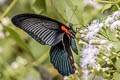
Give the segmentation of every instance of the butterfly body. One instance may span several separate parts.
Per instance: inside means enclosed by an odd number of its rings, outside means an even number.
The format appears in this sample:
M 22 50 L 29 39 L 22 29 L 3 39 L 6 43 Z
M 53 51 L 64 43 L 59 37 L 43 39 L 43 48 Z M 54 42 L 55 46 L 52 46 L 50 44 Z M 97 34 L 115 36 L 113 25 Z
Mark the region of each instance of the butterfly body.
M 44 16 L 33 14 L 19 14 L 12 18 L 12 23 L 29 34 L 29 35 L 41 44 L 45 45 L 49 45 L 51 46 L 50 53 L 50 60 L 53 65 L 58 71 L 58 72 L 64 76 L 67 76 L 74 73 L 75 71 L 74 61 L 71 50 L 71 47 L 73 51 L 77 54 L 78 54 L 78 52 L 75 42 L 75 40 L 74 40 L 76 32 L 71 28 L 73 27 L 67 27 L 63 24 L 55 20 Z

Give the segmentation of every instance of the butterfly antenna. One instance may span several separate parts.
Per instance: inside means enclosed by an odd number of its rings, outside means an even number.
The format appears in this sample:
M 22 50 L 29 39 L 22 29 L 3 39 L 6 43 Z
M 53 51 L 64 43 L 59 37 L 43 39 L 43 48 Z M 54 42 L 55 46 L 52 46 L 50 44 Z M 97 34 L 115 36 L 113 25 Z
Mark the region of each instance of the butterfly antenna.
M 64 13 L 64 14 L 66 18 L 67 19 L 66 10 L 65 8 Z M 67 25 L 69 22 L 67 21 Z
M 63 16 L 64 15 L 61 15 L 55 6 L 53 2 L 53 0 L 50 0 L 52 6 L 58 14 L 60 18 L 61 16 L 65 23 L 66 21 L 66 23 L 69 22 L 65 20 Z
M 64 14 L 66 18 L 67 17 L 66 12 L 66 10 L 64 10 Z
M 71 23 L 72 18 L 75 13 L 77 9 L 77 5 L 71 17 L 70 18 L 69 22 Z

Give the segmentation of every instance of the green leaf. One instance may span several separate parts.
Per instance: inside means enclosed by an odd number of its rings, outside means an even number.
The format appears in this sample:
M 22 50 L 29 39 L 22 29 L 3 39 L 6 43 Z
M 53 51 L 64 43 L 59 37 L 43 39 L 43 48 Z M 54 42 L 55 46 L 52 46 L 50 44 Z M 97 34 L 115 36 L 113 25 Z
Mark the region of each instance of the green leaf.
M 42 45 L 34 40 L 32 39 L 30 39 L 29 43 L 29 47 L 31 51 L 36 58 L 38 58 L 44 54 L 46 54 L 46 52 L 48 52 L 49 48 L 47 45 Z M 47 53 L 47 54 L 48 54 L 48 53 Z
M 84 24 L 83 17 L 82 18 L 83 11 L 83 7 L 84 9 L 83 4 L 83 0 L 75 0 L 77 1 L 69 0 L 58 0 L 60 1 L 55 0 L 51 0 L 51 2 L 54 7 L 58 12 L 61 16 L 62 15 L 63 18 L 68 22 L 70 22 L 74 24 Z M 70 20 L 71 18 L 71 22 Z
M 45 0 L 36 0 L 33 4 L 32 8 L 35 12 L 39 14 L 41 12 L 45 11 L 46 9 L 46 4 Z
M 6 38 L 4 39 L 0 39 L 0 48 L 4 49 L 2 50 L 2 54 L 0 54 L 0 57 L 1 58 L 3 59 L 1 60 L 1 59 L 0 60 L 0 63 L 5 64 L 6 61 L 10 61 L 14 58 L 11 59 L 11 58 L 13 55 L 12 56 L 13 52 L 14 50 L 15 52 L 14 46 L 13 48 L 14 42 L 15 41 L 10 38 Z M 2 61 L 3 60 L 3 63 Z
M 120 73 L 116 72 L 113 74 L 113 79 L 116 80 L 120 80 Z
M 74 14 L 75 8 L 77 8 L 75 14 L 76 19 L 81 23 L 79 24 L 84 24 L 83 18 L 82 14 L 83 16 L 83 11 L 84 7 L 83 0 L 75 0 L 77 1 L 69 0 L 65 0 L 67 4 L 71 9 Z
M 31 68 L 30 69 L 29 68 L 26 76 L 24 77 L 28 78 L 26 80 L 32 79 L 35 80 L 43 80 L 41 76 L 40 74 L 39 76 L 39 74 L 35 69 Z
M 107 28 L 106 31 L 106 35 L 108 36 L 110 40 L 114 41 L 118 41 L 118 40 L 115 35 L 116 34 L 118 33 L 115 31 L 111 31 L 110 28 Z
M 19 46 L 28 53 L 30 53 L 31 57 L 34 59 L 32 54 L 26 43 L 25 44 L 24 40 L 21 39 L 18 33 L 14 30 L 8 27 L 5 27 L 5 28 L 10 34 Z
M 86 7 L 85 5 L 83 17 L 84 21 L 84 25 L 87 25 L 88 24 L 95 19 L 98 18 L 100 19 L 101 18 L 100 15 L 100 11 L 101 10 L 97 9 L 91 5 L 87 5 Z
M 116 63 L 115 61 L 115 67 L 118 69 L 116 70 L 120 70 L 120 59 L 117 59 Z
M 102 13 L 106 10 L 112 7 L 112 4 L 106 4 L 103 8 L 101 12 Z

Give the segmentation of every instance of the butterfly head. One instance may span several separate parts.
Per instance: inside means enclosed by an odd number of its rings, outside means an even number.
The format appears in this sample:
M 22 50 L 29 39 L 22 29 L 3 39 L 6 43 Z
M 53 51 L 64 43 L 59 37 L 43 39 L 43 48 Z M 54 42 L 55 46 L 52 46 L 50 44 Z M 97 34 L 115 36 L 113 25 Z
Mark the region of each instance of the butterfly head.
M 70 36 L 73 38 L 75 38 L 75 35 L 76 33 L 73 28 L 73 24 L 71 23 L 69 23 L 69 27 L 71 28 L 69 28 Z

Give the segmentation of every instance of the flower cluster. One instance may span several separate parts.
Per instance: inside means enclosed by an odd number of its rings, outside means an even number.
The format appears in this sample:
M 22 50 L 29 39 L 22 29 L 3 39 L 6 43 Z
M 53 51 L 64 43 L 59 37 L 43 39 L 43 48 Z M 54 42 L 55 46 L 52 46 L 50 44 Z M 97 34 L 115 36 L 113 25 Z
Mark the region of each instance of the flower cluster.
M 119 59 L 119 50 L 117 46 L 119 46 L 119 39 L 117 39 L 118 33 L 120 33 L 119 26 L 120 28 L 120 10 L 117 11 L 112 14 L 113 15 L 108 16 L 108 18 L 103 22 L 98 21 L 100 20 L 94 20 L 91 24 L 87 26 L 88 27 L 84 29 L 79 31 L 80 35 L 81 35 L 81 39 L 79 40 L 79 44 L 83 44 L 82 52 L 81 53 L 82 58 L 80 60 L 80 65 L 82 69 L 83 75 L 87 79 L 89 80 L 88 77 L 89 74 L 92 73 L 90 74 L 99 73 L 97 74 L 104 76 L 102 77 L 106 77 L 110 78 L 114 76 L 115 75 L 111 75 L 111 73 L 114 74 L 114 72 L 108 72 L 111 70 L 115 70 L 116 65 L 115 67 L 116 62 L 112 59 L 115 59 L 117 61 Z M 115 41 L 113 37 L 113 39 L 108 39 L 113 36 L 111 35 L 115 36 L 116 36 Z M 110 35 L 106 33 L 113 33 L 115 34 Z M 106 74 L 111 76 L 105 76 L 102 74 Z M 101 31 L 105 33 L 103 35 L 101 32 Z M 109 28 L 110 30 L 107 32 L 107 31 Z M 118 32 L 113 32 L 115 30 Z M 113 43 L 116 42 L 117 44 Z M 118 40 L 118 44 L 117 42 Z M 116 59 L 117 56 L 117 60 Z
M 27 64 L 27 60 L 26 60 L 20 56 L 19 55 L 16 59 L 16 61 L 11 64 L 11 68 L 13 69 L 17 69 L 20 65 L 24 65 L 23 66 Z
M 99 20 L 95 20 L 91 23 L 93 24 L 88 25 L 87 29 L 88 33 L 83 37 L 86 39 L 90 39 L 94 37 L 92 36 L 95 36 L 104 25 L 104 24 L 99 22 Z
M 8 26 L 10 22 L 8 21 L 10 21 L 8 17 L 5 18 L 1 19 L 0 28 L 0 39 L 4 39 L 6 35 L 9 35 L 9 33 L 7 31 L 5 35 L 4 28 L 4 26 Z M 2 45 L 0 48 L 0 53 L 4 52 L 3 51 Z
M 113 13 L 112 15 L 108 16 L 106 20 L 105 19 L 105 24 L 108 28 L 109 26 L 111 30 L 114 30 L 120 27 L 120 8 L 119 10 Z
M 11 25 L 10 24 L 10 19 L 8 17 L 4 17 L 6 18 L 1 19 L 0 28 L 0 39 L 6 38 L 4 37 L 9 35 L 9 33 L 7 32 L 3 32 L 5 26 Z
M 81 67 L 85 69 L 87 68 L 87 66 L 92 67 L 96 65 L 97 65 L 96 58 L 96 57 L 99 52 L 98 48 L 95 47 L 97 46 L 91 45 L 86 45 L 83 50 L 82 52 L 82 56 L 83 58 L 81 60 L 81 64 L 82 62 Z

